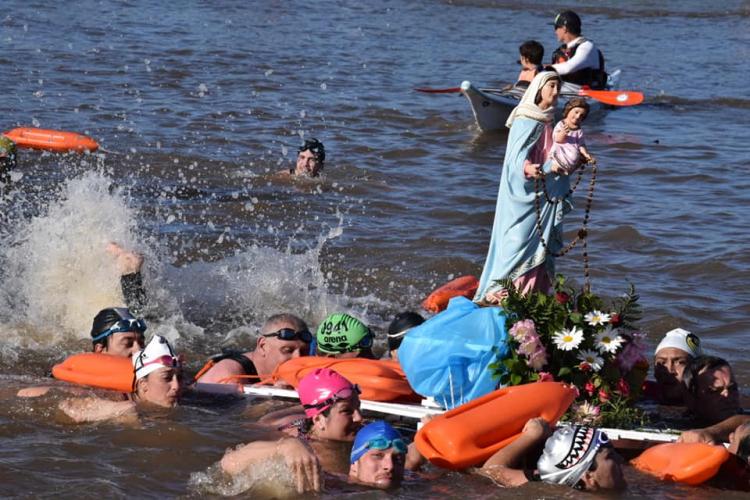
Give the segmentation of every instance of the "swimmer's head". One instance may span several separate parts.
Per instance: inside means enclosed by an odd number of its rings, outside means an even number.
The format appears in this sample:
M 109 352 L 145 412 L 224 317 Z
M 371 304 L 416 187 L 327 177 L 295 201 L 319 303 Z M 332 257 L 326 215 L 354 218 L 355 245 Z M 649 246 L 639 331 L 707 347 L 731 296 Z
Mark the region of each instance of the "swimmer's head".
M 381 489 L 388 489 L 398 487 L 401 483 L 403 478 L 405 459 L 408 448 L 400 433 L 389 424 L 383 421 L 376 421 L 365 426 L 356 435 L 350 456 L 350 467 L 349 476 L 352 481 Z
M 325 160 L 325 148 L 323 143 L 314 138 L 305 141 L 303 145 L 298 150 L 298 155 L 296 165 L 294 172 L 295 175 L 306 175 L 310 177 L 316 177 L 323 168 Z
M 308 418 L 309 428 L 305 431 L 314 434 L 316 438 L 343 441 L 352 441 L 357 431 L 361 427 L 362 416 L 360 412 L 359 388 L 338 373 L 328 368 L 318 368 L 301 379 L 297 389 L 299 397 Z
M 135 392 L 139 399 L 163 407 L 172 407 L 177 404 L 182 390 L 182 372 L 181 363 L 166 338 L 156 334 L 144 349 L 136 353 L 133 357 L 133 362 L 135 382 Z
M 130 357 L 144 346 L 144 333 L 146 329 L 146 325 L 144 321 L 133 316 L 127 308 L 107 308 L 100 311 L 94 318 L 91 331 L 92 342 L 94 352 L 105 352 L 109 354 L 126 357 Z
M 374 336 L 366 325 L 359 320 L 348 314 L 342 313 L 335 313 L 328 316 L 319 326 L 316 333 L 317 350 L 319 355 L 339 357 L 373 357 L 371 349 L 374 341 Z
M 409 311 L 397 314 L 389 326 L 387 335 L 388 343 L 388 348 L 393 358 L 395 352 L 400 346 L 406 333 L 412 328 L 421 324 L 425 321 L 423 317 L 417 313 Z

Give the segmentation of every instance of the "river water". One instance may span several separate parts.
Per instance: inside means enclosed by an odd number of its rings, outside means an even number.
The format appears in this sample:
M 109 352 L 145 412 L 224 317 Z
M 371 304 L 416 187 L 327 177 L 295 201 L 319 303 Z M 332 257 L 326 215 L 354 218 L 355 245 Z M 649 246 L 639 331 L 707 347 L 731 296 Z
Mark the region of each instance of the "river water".
M 107 425 L 76 428 L 58 422 L 54 401 L 20 401 L 13 396 L 17 387 L 38 383 L 55 361 L 87 348 L 88 328 L 95 312 L 120 300 L 115 267 L 102 248 L 113 240 L 146 254 L 145 278 L 156 319 L 148 331 L 170 336 L 196 369 L 206 356 L 226 346 L 248 347 L 263 318 L 281 311 L 296 312 L 314 326 L 331 311 L 348 310 L 381 331 L 397 311 L 415 308 L 430 290 L 458 274 L 479 274 L 488 246 L 506 134 L 478 132 L 465 99 L 455 95 L 424 95 L 412 90 L 417 86 L 454 87 L 467 78 L 481 86 L 496 86 L 516 78 L 517 45 L 529 38 L 539 39 L 550 54 L 556 43 L 550 24 L 558 7 L 555 2 L 472 1 L 274 2 L 154 2 L 82 1 L 69 4 L 11 0 L 4 3 L 0 57 L 4 127 L 29 126 L 82 132 L 100 141 L 102 152 L 84 156 L 21 151 L 12 191 L 3 195 L 0 210 L 0 367 L 4 384 L 0 417 L 0 482 L 3 496 L 197 496 L 224 491 L 205 473 L 227 447 L 265 434 L 251 426 L 246 407 L 188 405 L 171 417 L 148 417 L 136 428 Z M 750 323 L 747 146 L 750 102 L 744 62 L 750 55 L 750 8 L 745 1 L 709 3 L 692 0 L 661 4 L 636 0 L 617 7 L 586 1 L 566 3 L 583 17 L 583 32 L 603 49 L 610 69 L 622 69 L 621 87 L 646 93 L 643 105 L 613 111 L 586 123 L 587 143 L 600 162 L 589 241 L 594 292 L 617 297 L 632 282 L 640 294 L 651 345 L 666 330 L 679 326 L 699 333 L 708 352 L 729 358 L 743 387 L 750 383 L 746 341 Z M 431 483 L 412 479 L 398 495 L 406 498 L 502 495 L 494 485 L 473 477 L 453 474 Z M 292 165 L 303 137 L 322 139 L 328 152 L 324 177 L 314 182 L 280 182 L 273 174 Z M 633 495 L 684 495 L 688 490 L 658 484 L 629 470 Z M 558 261 L 559 270 L 580 283 L 582 273 L 580 251 Z M 529 497 L 567 493 L 541 486 L 524 490 Z M 582 198 L 566 227 L 580 225 Z M 716 491 L 689 490 L 695 496 L 716 495 Z M 283 470 L 270 468 L 269 477 L 284 476 Z

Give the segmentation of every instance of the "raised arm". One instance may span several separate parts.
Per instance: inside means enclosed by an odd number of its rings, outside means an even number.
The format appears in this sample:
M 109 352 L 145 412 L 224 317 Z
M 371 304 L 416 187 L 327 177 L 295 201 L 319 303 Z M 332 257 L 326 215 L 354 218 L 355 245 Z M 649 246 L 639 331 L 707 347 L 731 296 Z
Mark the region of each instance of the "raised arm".
M 540 417 L 528 421 L 525 425 L 520 437 L 507 446 L 497 452 L 487 460 L 482 468 L 481 473 L 491 478 L 504 486 L 518 486 L 528 483 L 531 471 L 524 470 L 524 463 L 527 457 L 547 439 L 551 432 L 546 421 Z
M 116 259 L 117 268 L 121 275 L 121 287 L 124 299 L 128 308 L 135 316 L 143 316 L 143 310 L 147 304 L 147 297 L 142 278 L 141 269 L 143 262 L 143 256 L 135 252 L 127 250 L 118 244 L 110 241 L 105 250 Z

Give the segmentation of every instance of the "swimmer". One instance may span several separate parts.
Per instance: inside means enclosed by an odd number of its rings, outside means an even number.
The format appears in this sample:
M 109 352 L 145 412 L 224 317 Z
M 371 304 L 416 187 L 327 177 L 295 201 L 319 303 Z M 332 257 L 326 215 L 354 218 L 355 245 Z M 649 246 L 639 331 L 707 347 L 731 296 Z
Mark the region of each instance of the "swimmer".
M 304 413 L 296 424 L 300 437 L 288 437 L 275 441 L 256 441 L 227 452 L 220 462 L 221 468 L 230 475 L 237 475 L 252 465 L 276 455 L 281 455 L 294 474 L 299 491 L 320 491 L 321 486 L 320 477 L 321 469 L 335 473 L 347 473 L 350 465 L 348 459 L 353 441 L 362 421 L 358 387 L 336 372 L 327 368 L 320 368 L 311 372 L 301 380 L 297 389 Z
M 132 359 L 134 375 L 134 392 L 128 396 L 126 401 L 113 401 L 95 397 L 66 399 L 58 407 L 77 424 L 137 416 L 137 409 L 162 408 L 174 408 L 179 402 L 184 390 L 181 363 L 165 337 L 155 335 L 144 349 L 136 353 Z
M 319 326 L 316 333 L 316 355 L 339 358 L 362 358 L 375 359 L 372 349 L 374 341 L 374 336 L 368 327 L 359 320 L 348 314 L 342 313 L 335 313 L 328 316 Z
M 522 485 L 532 480 L 568 486 L 588 491 L 612 490 L 619 491 L 626 489 L 626 483 L 622 471 L 622 458 L 614 449 L 605 433 L 596 429 L 577 425 L 561 428 L 552 433 L 546 421 L 540 418 L 534 418 L 527 422 L 520 437 L 504 448 L 495 453 L 482 467 L 481 473 L 493 479 L 503 486 L 513 487 Z M 535 458 L 535 452 L 544 443 L 544 449 L 536 462 L 536 470 L 524 469 L 524 461 Z
M 408 448 L 400 433 L 389 424 L 383 421 L 376 421 L 365 426 L 356 434 L 350 457 L 349 481 L 355 483 L 373 487 L 385 490 L 398 488 L 403 480 L 407 452 Z
M 389 354 L 390 358 L 398 361 L 398 356 L 397 352 L 402 342 L 404 337 L 410 329 L 421 324 L 425 321 L 423 317 L 415 312 L 408 311 L 397 314 L 389 326 L 387 335 Z
M 662 339 L 655 350 L 654 363 L 654 372 L 655 382 L 646 382 L 646 395 L 662 404 L 669 405 L 684 405 L 683 372 L 690 363 L 692 359 L 702 354 L 701 343 L 698 336 L 680 327 L 667 332 Z
M 305 141 L 299 148 L 295 168 L 291 168 L 278 173 L 277 175 L 281 177 L 290 177 L 313 178 L 318 177 L 323 169 L 326 155 L 323 143 L 314 138 L 312 138 Z
M 299 357 L 308 355 L 312 339 L 312 335 L 304 321 L 300 318 L 291 314 L 278 314 L 268 318 L 261 328 L 254 351 L 246 352 L 229 352 L 213 357 L 195 377 L 201 384 L 216 383 L 236 383 L 239 377 L 248 377 L 247 383 L 253 383 L 258 382 L 258 375 L 270 375 L 276 370 L 277 366 L 285 361 Z
M 102 309 L 94 318 L 91 331 L 92 343 L 92 351 L 98 353 L 106 353 L 111 355 L 131 358 L 136 353 L 143 349 L 145 340 L 144 333 L 147 327 L 145 321 L 132 315 L 128 308 L 115 308 Z

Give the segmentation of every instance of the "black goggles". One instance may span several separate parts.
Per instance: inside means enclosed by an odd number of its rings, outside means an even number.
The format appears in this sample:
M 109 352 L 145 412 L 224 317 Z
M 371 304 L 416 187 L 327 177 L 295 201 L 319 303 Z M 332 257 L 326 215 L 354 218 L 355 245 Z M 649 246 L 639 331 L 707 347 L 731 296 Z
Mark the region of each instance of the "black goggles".
M 312 335 L 310 331 L 306 329 L 305 330 L 297 331 L 293 329 L 287 328 L 283 328 L 278 331 L 262 335 L 264 337 L 276 337 L 282 340 L 287 341 L 300 340 L 308 344 L 312 342 Z

